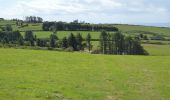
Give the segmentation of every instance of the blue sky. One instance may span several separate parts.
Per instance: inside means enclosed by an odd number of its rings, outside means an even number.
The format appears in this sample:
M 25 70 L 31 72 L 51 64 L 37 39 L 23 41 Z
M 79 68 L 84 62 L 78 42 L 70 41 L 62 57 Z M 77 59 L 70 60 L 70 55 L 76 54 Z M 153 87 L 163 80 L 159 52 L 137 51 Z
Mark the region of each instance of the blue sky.
M 148 23 L 170 23 L 170 1 L 168 0 L 0 0 L 0 17 L 9 18 L 7 19 L 14 18 L 19 18 L 23 20 L 24 16 L 28 16 L 33 15 L 42 17 L 45 20 L 54 20 L 59 21 L 57 20 L 67 21 L 71 21 L 75 19 L 77 19 L 88 22 L 95 23 Z

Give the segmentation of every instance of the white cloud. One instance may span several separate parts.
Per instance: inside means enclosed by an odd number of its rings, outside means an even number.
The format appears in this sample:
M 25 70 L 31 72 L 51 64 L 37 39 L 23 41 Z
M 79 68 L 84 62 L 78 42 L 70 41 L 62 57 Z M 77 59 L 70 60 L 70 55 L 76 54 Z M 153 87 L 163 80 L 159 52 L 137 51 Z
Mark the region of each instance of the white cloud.
M 165 6 L 156 3 L 150 2 L 146 0 L 135 0 L 137 1 L 131 0 L 15 0 L 17 1 L 9 6 L 3 8 L 5 9 L 0 9 L 1 15 L 0 17 L 5 17 L 9 18 L 18 17 L 22 18 L 24 16 L 32 15 L 41 16 L 45 18 L 50 18 L 54 20 L 58 20 L 59 19 L 65 21 L 70 21 L 74 18 L 77 19 L 90 21 L 95 22 L 128 22 L 132 21 L 137 22 L 137 18 L 135 19 L 130 18 L 134 16 L 135 16 L 139 18 L 144 21 L 158 21 L 156 20 L 151 20 L 152 17 L 155 16 L 166 19 L 167 17 L 165 16 L 169 15 L 168 8 Z M 143 18 L 138 16 L 143 16 Z M 161 20 L 164 21 L 166 20 Z

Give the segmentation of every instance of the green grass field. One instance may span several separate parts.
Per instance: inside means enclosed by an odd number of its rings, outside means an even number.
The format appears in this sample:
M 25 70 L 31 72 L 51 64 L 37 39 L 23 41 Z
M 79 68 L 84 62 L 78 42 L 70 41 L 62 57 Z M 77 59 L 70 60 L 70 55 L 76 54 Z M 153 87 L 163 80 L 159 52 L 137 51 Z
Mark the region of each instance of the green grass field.
M 154 40 L 143 40 L 143 42 L 149 41 L 147 42 L 152 43 L 161 43 L 166 45 L 152 44 L 143 44 L 144 48 L 147 50 L 150 55 L 163 56 L 167 55 L 170 56 L 170 41 L 166 41 Z M 86 39 L 87 34 L 90 33 L 92 37 L 92 39 L 99 39 L 100 32 L 83 31 L 82 31 L 59 31 L 58 30 L 57 35 L 59 38 L 60 39 L 62 39 L 65 35 L 66 37 L 70 35 L 70 33 L 72 33 L 76 35 L 77 33 L 81 33 L 84 39 L 85 37 Z M 52 33 L 53 32 L 46 31 L 48 32 L 44 31 L 37 31 L 39 32 L 34 32 L 35 35 L 39 38 L 49 38 Z M 92 41 L 93 49 L 93 50 L 97 48 L 98 48 L 99 44 L 99 42 L 97 41 Z M 20 32 L 24 35 L 25 32 Z
M 7 25 L 11 25 L 14 31 L 17 30 L 21 31 L 25 31 L 29 30 L 38 31 L 42 30 L 42 23 L 32 24 L 28 24 L 28 26 L 21 27 L 16 25 L 16 21 L 4 20 L 5 21 L 0 21 L 0 26 L 3 27 Z M 24 23 L 24 25 L 25 25 L 25 24 Z
M 36 23 L 38 24 L 28 24 L 28 26 L 23 27 L 19 28 L 19 27 L 13 29 L 21 31 L 25 31 L 30 30 L 35 31 L 39 30 L 38 31 L 42 30 L 42 24 L 40 23 Z
M 142 44 L 142 45 L 147 52 L 148 52 L 150 56 L 170 56 L 170 45 L 166 45 L 152 44 Z M 100 48 L 97 46 L 99 46 L 99 42 L 97 41 L 94 41 L 92 42 L 93 48 L 94 51 L 96 48 Z
M 17 23 L 15 21 L 5 20 L 4 21 L 0 20 L 0 26 L 4 26 L 9 24 L 10 25 L 15 25 Z
M 170 28 L 166 28 L 150 27 L 142 26 L 126 25 L 114 25 L 117 27 L 122 31 L 125 33 L 131 31 L 132 33 L 128 35 L 132 35 L 141 34 L 133 31 L 141 31 L 152 32 L 160 34 L 166 35 L 166 37 L 169 37 L 170 32 Z M 14 24 L 16 24 L 16 22 L 14 21 L 0 21 L 0 25 L 3 26 L 7 24 L 11 24 L 12 25 L 14 30 L 26 31 L 27 30 L 34 30 L 34 34 L 39 38 L 49 38 L 52 33 L 53 32 L 47 31 L 40 31 L 38 30 L 42 30 L 42 24 L 29 24 L 28 26 L 20 28 Z M 150 55 L 170 55 L 170 45 L 167 44 L 170 44 L 170 41 L 163 41 L 153 40 L 149 40 L 149 43 L 162 43 L 167 45 L 146 44 L 143 45 L 145 49 L 149 52 Z M 87 34 L 90 33 L 92 37 L 92 39 L 99 39 L 100 32 L 84 31 L 59 31 L 58 30 L 57 35 L 61 40 L 64 36 L 68 37 L 70 33 L 74 33 L 76 35 L 77 33 L 81 33 L 84 39 L 85 37 L 86 39 Z M 98 41 L 94 41 L 92 42 L 93 46 L 93 49 L 96 49 L 98 47 L 99 43 Z M 149 37 L 153 36 L 151 34 L 147 34 L 148 38 Z M 25 32 L 22 32 L 20 33 L 24 35 Z
M 100 33 L 100 32 L 85 31 L 84 31 L 58 31 L 57 34 L 57 36 L 61 39 L 66 36 L 66 37 L 70 35 L 70 33 L 72 33 L 76 35 L 77 33 L 81 33 L 84 39 L 85 37 L 86 39 L 87 34 L 90 33 L 93 40 L 94 39 L 99 39 Z M 39 38 L 49 38 L 50 36 L 53 32 L 49 31 L 37 31 L 39 32 L 34 32 L 35 35 Z M 26 32 L 22 32 L 20 33 L 24 35 L 25 33 Z
M 145 26 L 131 25 L 125 25 L 121 24 L 123 25 L 114 25 L 122 31 L 125 32 L 129 32 L 140 31 L 151 32 L 159 34 L 168 36 L 169 38 L 170 34 L 170 28 L 166 28 L 156 27 Z
M 32 50 L 10 49 L 2 49 L 1 47 L 0 52 L 0 99 L 3 100 L 67 100 L 170 100 L 170 77 L 170 61 L 169 63 L 170 56 L 115 56 L 97 55 L 93 55 L 81 53 L 72 53 L 60 52 Z
M 170 41 L 149 40 L 148 43 L 161 43 L 165 45 L 151 44 L 142 44 L 145 49 L 151 56 L 135 56 L 95 55 L 83 53 L 74 52 L 74 53 L 51 51 L 18 49 L 8 49 L 0 48 L 0 100 L 67 100 L 170 100 L 170 77 L 170 60 Z M 116 25 L 119 29 L 125 33 L 128 32 L 133 32 L 128 35 L 132 35 L 141 34 L 137 31 L 151 32 L 170 37 L 170 28 L 147 27 L 143 26 L 121 25 Z M 1 21 L 0 26 L 3 26 L 7 24 L 11 24 L 14 30 L 26 31 L 27 30 L 34 30 L 34 34 L 39 38 L 49 38 L 52 32 L 40 31 L 43 24 L 30 24 L 27 26 L 19 28 L 19 27 L 15 25 L 15 21 Z M 81 31 L 58 31 L 57 36 L 61 39 L 65 36 L 69 36 L 70 33 L 76 34 L 80 32 L 85 39 L 89 32 L 93 39 L 98 39 L 101 32 Z M 93 49 L 96 49 L 99 43 L 98 41 L 92 41 Z M 151 34 L 147 34 L 148 37 L 152 36 Z M 20 33 L 24 35 L 24 31 Z
M 142 44 L 146 51 L 148 51 L 149 54 L 155 56 L 170 56 L 170 45 L 164 45 L 150 44 Z
M 120 31 L 125 32 L 131 32 L 132 34 L 136 33 L 134 34 L 138 34 L 138 32 L 143 31 L 147 33 L 148 32 L 152 32 L 160 35 L 164 35 L 170 37 L 170 28 L 153 27 L 147 26 L 130 25 L 119 24 L 121 25 L 112 25 L 114 26 L 118 28 L 119 28 Z M 19 26 L 16 26 L 16 22 L 14 21 L 4 20 L 6 21 L 0 21 L 0 26 L 4 26 L 8 24 L 12 25 L 13 29 L 16 30 L 25 31 L 30 30 L 37 31 L 42 30 L 42 23 L 38 24 L 30 24 L 27 26 L 19 28 Z

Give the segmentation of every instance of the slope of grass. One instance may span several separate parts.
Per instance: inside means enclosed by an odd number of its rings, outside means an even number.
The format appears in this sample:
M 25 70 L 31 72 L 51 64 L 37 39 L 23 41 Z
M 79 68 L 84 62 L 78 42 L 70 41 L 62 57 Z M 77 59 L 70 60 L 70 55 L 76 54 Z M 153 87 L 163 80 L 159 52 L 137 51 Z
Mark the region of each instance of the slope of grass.
M 18 27 L 14 30 L 25 31 L 31 30 L 34 31 L 38 31 L 42 30 L 42 23 L 39 23 L 35 24 L 28 24 L 28 26 L 22 27 Z
M 152 44 L 143 44 L 144 49 L 147 50 L 150 55 L 163 56 L 167 55 L 170 56 L 170 41 L 153 40 L 152 40 L 143 40 L 143 42 L 147 42 Z M 99 39 L 100 32 L 83 31 L 82 31 L 59 31 L 58 30 L 57 35 L 59 38 L 60 39 L 61 39 L 65 36 L 67 37 L 71 34 L 69 33 L 74 33 L 76 35 L 77 33 L 81 33 L 84 39 L 85 39 L 88 33 L 90 33 L 92 37 L 92 39 Z M 35 35 L 39 38 L 49 38 L 52 33 L 53 32 L 45 31 L 37 31 L 39 32 L 34 32 Z M 92 41 L 93 49 L 93 50 L 97 49 L 99 45 L 99 41 Z M 155 43 L 165 44 L 167 45 L 160 45 Z M 25 32 L 21 32 L 23 35 L 24 37 Z
M 170 36 L 170 28 L 166 28 L 156 27 L 144 26 L 130 25 L 125 25 L 121 24 L 123 25 L 113 25 L 116 27 L 120 29 L 121 31 L 126 32 L 133 32 L 140 31 L 138 32 L 143 31 L 145 31 L 147 34 L 147 32 L 151 32 L 156 33 L 162 35 Z
M 161 34 L 165 35 L 170 36 L 170 28 L 153 27 L 147 26 L 130 25 L 128 25 L 124 24 L 121 24 L 117 25 L 112 25 L 118 28 L 122 31 L 125 32 L 129 32 L 129 31 L 133 32 L 140 31 L 151 32 L 159 34 Z M 16 21 L 4 20 L 5 21 L 0 21 L 0 26 L 4 26 L 8 24 L 12 25 L 15 31 L 16 30 L 24 31 L 29 30 L 42 30 L 42 23 L 38 24 L 29 24 L 28 26 L 19 28 L 20 27 L 16 26 Z
M 170 71 L 170 61 L 169 63 L 170 56 L 115 56 L 95 55 L 76 53 L 57 52 L 47 51 L 43 51 L 12 49 L 2 49 L 1 47 L 0 52 L 0 99 L 3 100 L 64 100 L 62 99 L 71 100 L 170 100 L 170 93 L 169 95 L 170 88 Z
M 72 33 L 76 35 L 77 33 L 81 33 L 84 39 L 85 37 L 86 39 L 87 34 L 90 33 L 93 40 L 94 39 L 99 39 L 100 33 L 100 32 L 85 31 L 84 31 L 58 31 L 57 34 L 57 36 L 61 39 L 66 36 L 67 38 L 70 34 L 71 33 Z M 47 31 L 38 31 L 33 33 L 39 38 L 49 38 L 50 36 L 53 32 Z M 20 33 L 24 35 L 24 32 L 22 32 Z
M 27 27 L 26 25 L 25 27 L 26 23 L 24 23 L 23 27 L 19 26 L 16 25 L 16 21 L 6 20 L 2 21 L 0 21 L 0 26 L 5 27 L 3 26 L 10 25 L 11 25 L 13 29 L 14 30 L 25 31 L 29 30 L 38 31 L 42 30 L 42 23 L 30 24 L 29 23 Z
M 15 25 L 17 23 L 15 21 L 5 20 L 0 20 L 0 26 L 11 25 Z
M 160 55 L 158 56 L 170 56 L 170 45 L 164 45 L 150 44 L 143 44 L 143 48 L 144 47 L 146 51 L 148 51 L 150 55 L 156 56 Z

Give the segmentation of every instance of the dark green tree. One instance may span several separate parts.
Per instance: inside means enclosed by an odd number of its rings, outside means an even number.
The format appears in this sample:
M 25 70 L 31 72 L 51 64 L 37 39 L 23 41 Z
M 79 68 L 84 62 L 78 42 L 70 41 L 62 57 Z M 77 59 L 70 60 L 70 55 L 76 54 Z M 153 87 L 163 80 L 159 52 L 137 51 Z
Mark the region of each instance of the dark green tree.
M 132 54 L 133 50 L 133 38 L 131 36 L 127 36 L 126 38 L 125 36 L 125 43 L 124 47 L 125 45 L 124 50 L 125 48 L 124 53 L 127 54 Z
M 19 45 L 24 45 L 24 40 L 22 35 L 18 40 Z
M 26 31 L 25 34 L 25 40 L 30 42 L 30 45 L 33 46 L 34 46 L 35 36 L 34 36 L 32 31 Z
M 103 54 L 106 54 L 107 53 L 106 49 L 107 51 L 107 40 L 108 42 L 107 38 L 108 40 L 107 35 L 109 35 L 105 32 L 107 31 L 102 31 L 100 35 L 100 42 L 99 40 L 100 44 L 100 49 Z
M 57 34 L 51 34 L 50 39 L 50 47 L 55 48 L 57 46 L 57 42 L 58 38 L 56 35 Z
M 21 38 L 23 38 L 19 31 L 15 31 L 11 34 L 12 36 L 11 37 L 11 41 L 17 41 Z
M 92 48 L 91 40 L 91 36 L 89 32 L 86 38 L 86 41 L 87 47 L 89 51 L 90 52 Z
M 83 48 L 82 44 L 83 40 L 83 38 L 81 34 L 79 32 L 76 36 L 77 49 L 78 50 L 82 50 Z
M 13 30 L 11 25 L 6 25 L 5 27 L 5 31 L 12 31 Z
M 108 48 L 107 53 L 109 54 L 113 54 L 113 49 L 112 40 L 112 36 L 109 32 L 107 36 L 107 44 Z
M 121 32 L 117 32 L 113 35 L 112 40 L 113 42 L 114 40 L 114 54 L 120 54 L 120 55 L 124 53 L 124 36 Z
M 68 49 L 68 41 L 66 37 L 65 36 L 62 40 L 62 48 L 66 49 L 67 47 Z
M 73 48 L 75 52 L 77 49 L 77 43 L 76 38 L 73 33 L 71 33 L 68 38 L 68 46 Z
M 146 35 L 144 35 L 143 39 L 146 40 L 148 40 L 148 36 Z
M 3 45 L 5 44 L 9 44 L 9 41 L 7 37 L 4 37 L 2 41 Z
M 44 47 L 45 47 L 47 43 L 46 40 L 42 39 L 37 39 L 36 42 L 37 46 Z
M 140 41 L 138 41 L 140 40 L 135 38 L 132 43 L 133 47 L 132 48 L 132 54 L 135 55 L 148 55 L 147 51 L 145 50 L 144 49 L 141 45 Z

